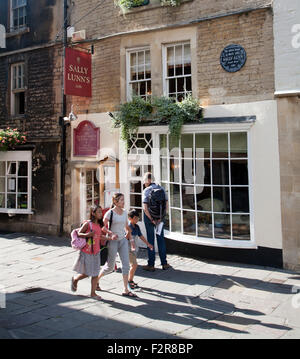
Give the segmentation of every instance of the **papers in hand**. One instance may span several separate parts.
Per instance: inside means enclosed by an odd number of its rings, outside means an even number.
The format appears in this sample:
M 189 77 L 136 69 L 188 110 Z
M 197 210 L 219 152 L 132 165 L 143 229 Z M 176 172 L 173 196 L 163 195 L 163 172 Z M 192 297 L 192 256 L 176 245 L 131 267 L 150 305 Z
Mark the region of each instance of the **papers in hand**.
M 163 227 L 164 223 L 162 222 L 160 222 L 156 227 L 156 232 L 155 230 L 156 234 L 161 235 L 161 234 Z

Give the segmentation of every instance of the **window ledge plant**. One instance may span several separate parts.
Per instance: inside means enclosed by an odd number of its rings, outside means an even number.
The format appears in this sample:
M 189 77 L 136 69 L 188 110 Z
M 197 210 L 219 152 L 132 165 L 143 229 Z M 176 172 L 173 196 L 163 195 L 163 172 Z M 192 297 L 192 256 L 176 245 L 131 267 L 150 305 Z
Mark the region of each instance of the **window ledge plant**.
M 119 111 L 109 114 L 112 118 L 114 128 L 120 128 L 121 132 L 121 139 L 127 143 L 131 136 L 133 134 L 137 132 L 140 126 L 151 125 L 168 125 L 170 134 L 176 138 L 180 137 L 182 126 L 186 123 L 198 122 L 203 122 L 203 111 L 197 100 L 191 97 L 188 97 L 181 102 L 175 102 L 172 98 L 160 97 L 155 97 L 148 101 L 138 97 L 133 97 L 132 101 L 120 105 Z
M 0 151 L 5 151 L 12 150 L 17 146 L 23 144 L 25 144 L 27 140 L 26 138 L 26 134 L 24 132 L 24 134 L 20 132 L 16 129 L 11 129 L 9 126 L 6 130 L 2 129 L 0 129 Z

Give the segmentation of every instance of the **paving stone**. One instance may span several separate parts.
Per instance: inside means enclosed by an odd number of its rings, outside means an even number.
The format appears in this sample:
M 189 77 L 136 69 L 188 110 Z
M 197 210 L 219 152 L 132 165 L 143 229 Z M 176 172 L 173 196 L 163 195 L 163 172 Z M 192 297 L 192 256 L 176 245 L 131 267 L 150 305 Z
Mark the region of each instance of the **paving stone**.
M 56 335 L 57 331 L 53 330 L 39 326 L 35 325 L 30 325 L 32 326 L 27 326 L 20 329 L 15 329 L 10 331 L 14 338 L 15 339 L 44 339 L 50 336 Z
M 143 338 L 170 338 L 174 339 L 219 338 L 293 338 L 299 337 L 299 313 L 292 308 L 292 288 L 300 284 L 299 274 L 277 269 L 218 261 L 203 261 L 171 255 L 167 258 L 173 269 L 163 272 L 157 260 L 156 271 L 151 274 L 142 270 L 141 265 L 147 263 L 147 251 L 141 250 L 139 254 L 139 266 L 135 279 L 141 287 L 137 292 L 139 299 L 122 297 L 123 282 L 121 273 L 112 273 L 101 280 L 103 302 L 99 302 L 89 298 L 91 284 L 89 279 L 80 282 L 77 293 L 73 294 L 70 290 L 70 279 L 73 274 L 72 267 L 76 254 L 69 245 L 69 241 L 64 241 L 50 237 L 15 234 L 11 239 L 0 237 L 0 282 L 6 284 L 7 311 L 0 310 L 0 338 Z M 42 291 L 26 294 L 22 291 L 34 287 L 41 287 Z

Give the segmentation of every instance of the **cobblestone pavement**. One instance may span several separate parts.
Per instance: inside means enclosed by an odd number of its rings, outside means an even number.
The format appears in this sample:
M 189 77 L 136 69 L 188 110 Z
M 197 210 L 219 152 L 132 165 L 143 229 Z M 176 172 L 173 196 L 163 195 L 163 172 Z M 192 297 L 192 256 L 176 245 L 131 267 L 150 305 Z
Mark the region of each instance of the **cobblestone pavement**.
M 168 270 L 162 270 L 157 257 L 156 272 L 150 273 L 138 268 L 135 280 L 139 284 L 138 299 L 122 297 L 122 275 L 116 272 L 104 277 L 101 283 L 103 301 L 99 302 L 89 297 L 90 287 L 90 279 L 79 282 L 78 290 L 75 294 L 70 291 L 70 280 L 73 273 L 72 267 L 76 254 L 69 244 L 68 239 L 14 233 L 0 235 L 0 306 L 7 307 L 0 309 L 0 338 L 93 338 L 134 339 L 141 338 L 164 339 L 237 338 L 300 338 L 300 274 L 273 268 L 207 260 L 197 260 L 169 254 L 168 259 L 173 268 Z M 139 253 L 139 265 L 146 265 L 146 251 L 142 249 Z

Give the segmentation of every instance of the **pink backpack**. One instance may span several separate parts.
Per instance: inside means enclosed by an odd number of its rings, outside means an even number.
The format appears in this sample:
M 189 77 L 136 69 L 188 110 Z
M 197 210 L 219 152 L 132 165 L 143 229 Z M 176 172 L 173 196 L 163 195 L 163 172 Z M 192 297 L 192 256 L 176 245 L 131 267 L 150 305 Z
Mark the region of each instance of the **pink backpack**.
M 86 238 L 79 237 L 78 234 L 80 228 L 76 228 L 78 229 L 74 229 L 71 233 L 71 244 L 72 248 L 76 250 L 80 250 L 86 246 Z M 92 223 L 93 222 L 89 221 L 90 231 L 92 231 Z

